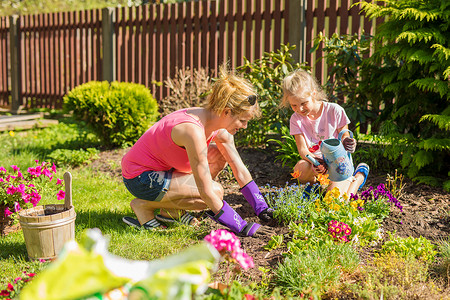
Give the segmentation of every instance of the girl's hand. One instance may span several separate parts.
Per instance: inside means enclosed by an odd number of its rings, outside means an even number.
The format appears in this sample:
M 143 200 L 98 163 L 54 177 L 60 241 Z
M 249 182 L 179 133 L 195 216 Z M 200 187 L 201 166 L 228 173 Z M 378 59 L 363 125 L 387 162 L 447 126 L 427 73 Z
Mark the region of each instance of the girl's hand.
M 347 137 L 343 140 L 343 144 L 344 148 L 347 152 L 354 153 L 356 149 L 356 145 L 357 143 L 355 139 L 353 138 Z
M 327 166 L 325 162 L 322 158 L 317 157 L 313 157 L 321 164 L 317 166 L 317 167 L 312 164 L 311 164 L 315 172 L 319 174 L 323 174 L 327 172 Z

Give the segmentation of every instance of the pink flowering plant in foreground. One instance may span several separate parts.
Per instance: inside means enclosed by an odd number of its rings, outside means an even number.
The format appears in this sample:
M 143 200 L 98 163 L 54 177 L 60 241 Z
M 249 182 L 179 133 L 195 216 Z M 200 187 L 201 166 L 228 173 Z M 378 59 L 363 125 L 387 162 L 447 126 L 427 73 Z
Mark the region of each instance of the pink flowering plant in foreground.
M 36 166 L 28 168 L 26 171 L 22 171 L 17 165 L 11 165 L 8 169 L 0 165 L 0 214 L 11 218 L 17 222 L 19 210 L 37 206 L 41 199 L 43 192 L 50 193 L 58 200 L 63 200 L 65 196 L 65 192 L 61 190 L 63 186 L 63 180 L 55 178 L 56 170 L 56 166 L 48 162 L 40 162 L 36 160 Z
M 246 254 L 241 247 L 240 241 L 235 234 L 223 229 L 217 229 L 219 230 L 214 230 L 208 235 L 204 238 L 207 242 L 211 243 L 222 256 L 226 261 L 233 263 L 237 263 L 245 270 L 254 267 L 254 263 L 252 257 Z

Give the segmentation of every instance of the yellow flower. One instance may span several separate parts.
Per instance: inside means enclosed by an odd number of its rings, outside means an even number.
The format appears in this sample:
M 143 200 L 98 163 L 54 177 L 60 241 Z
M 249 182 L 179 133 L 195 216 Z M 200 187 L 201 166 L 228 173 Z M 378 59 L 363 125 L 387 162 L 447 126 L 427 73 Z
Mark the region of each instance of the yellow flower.
M 360 199 L 356 201 L 359 207 L 362 207 L 364 203 L 364 201 Z
M 346 194 L 348 193 L 344 193 L 342 196 L 346 202 L 347 200 L 348 202 L 349 196 Z
M 336 187 L 331 190 L 332 195 L 334 198 L 338 198 L 340 195 L 340 191 L 338 187 Z
M 9 135 L 12 137 L 16 136 L 15 135 L 15 132 L 13 131 L 9 131 Z
M 359 204 L 355 201 L 352 201 L 350 204 L 351 207 L 355 209 L 357 209 L 358 205 Z
M 316 180 L 322 185 L 328 185 L 330 181 L 328 178 L 329 175 L 327 174 L 323 175 L 325 174 L 319 174 L 316 176 Z

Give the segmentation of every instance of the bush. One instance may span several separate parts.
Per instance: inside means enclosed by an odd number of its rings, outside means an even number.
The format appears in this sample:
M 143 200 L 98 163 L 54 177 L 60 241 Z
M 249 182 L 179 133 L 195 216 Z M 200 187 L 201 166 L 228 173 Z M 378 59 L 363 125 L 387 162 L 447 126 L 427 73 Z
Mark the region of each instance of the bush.
M 376 44 L 383 47 L 376 47 L 374 53 L 367 61 L 368 68 L 378 69 L 374 76 L 381 80 L 380 96 L 391 95 L 396 101 L 385 102 L 385 115 L 381 114 L 380 118 L 383 123 L 381 127 L 382 133 L 390 137 L 391 141 L 386 148 L 385 155 L 392 159 L 400 159 L 402 167 L 406 169 L 408 176 L 421 182 L 436 185 L 440 184 L 450 190 L 450 183 L 448 179 L 450 142 L 448 135 L 450 128 L 450 86 L 448 80 L 450 73 L 450 37 L 449 33 L 450 23 L 450 4 L 439 1 L 405 0 L 384 2 L 380 4 L 361 2 L 362 8 L 370 18 L 386 18 L 387 20 L 381 25 L 374 38 Z M 444 180 L 436 180 L 440 175 Z
M 251 63 L 244 57 L 244 65 L 236 69 L 247 79 L 254 85 L 259 96 L 259 102 L 262 112 L 262 117 L 258 120 L 249 123 L 247 129 L 241 133 L 238 133 L 236 139 L 237 144 L 260 145 L 265 143 L 269 133 L 281 134 L 282 127 L 288 125 L 289 118 L 292 112 L 287 109 L 280 109 L 279 104 L 281 100 L 283 92 L 282 93 L 281 83 L 285 76 L 295 69 L 306 68 L 305 66 L 295 63 L 290 52 L 296 47 L 282 44 L 279 50 L 273 52 L 265 53 L 262 58 Z
M 103 141 L 107 147 L 119 146 L 124 147 L 132 145 L 157 119 L 158 115 L 158 104 L 150 92 L 145 86 L 133 83 L 113 82 L 110 84 L 106 81 L 102 82 L 92 81 L 79 86 L 70 91 L 64 98 L 64 109 L 73 112 L 75 118 L 85 121 L 98 135 Z

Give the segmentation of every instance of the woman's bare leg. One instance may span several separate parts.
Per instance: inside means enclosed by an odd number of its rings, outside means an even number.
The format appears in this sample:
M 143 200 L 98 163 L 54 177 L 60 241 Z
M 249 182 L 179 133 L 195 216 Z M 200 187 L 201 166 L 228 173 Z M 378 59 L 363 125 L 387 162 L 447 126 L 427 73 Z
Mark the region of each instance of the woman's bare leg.
M 212 179 L 215 180 L 219 173 L 226 167 L 227 163 L 227 161 L 218 148 L 215 143 L 211 143 L 208 148 L 208 153 L 207 155 L 209 166 L 210 171 Z

